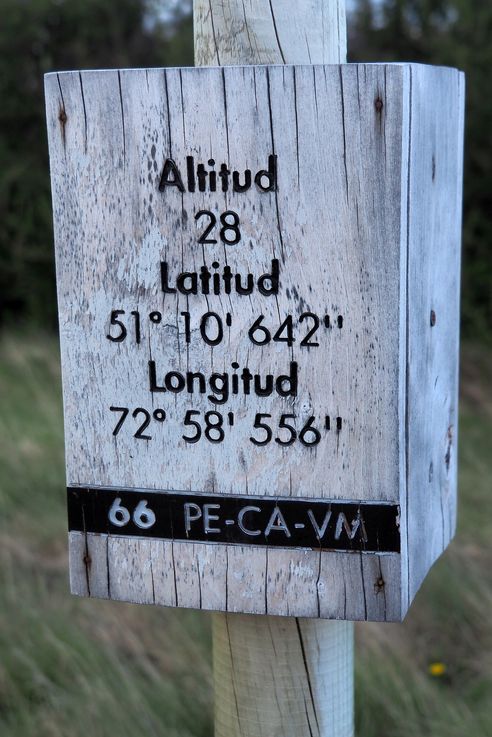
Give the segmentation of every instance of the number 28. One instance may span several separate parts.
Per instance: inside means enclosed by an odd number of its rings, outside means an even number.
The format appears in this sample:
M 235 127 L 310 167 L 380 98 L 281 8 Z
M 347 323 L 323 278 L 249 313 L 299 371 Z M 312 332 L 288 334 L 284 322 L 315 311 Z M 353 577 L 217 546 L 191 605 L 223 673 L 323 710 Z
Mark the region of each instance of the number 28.
M 241 234 L 239 226 L 240 222 L 238 214 L 234 211 L 228 210 L 220 215 L 220 221 L 221 227 L 219 233 L 220 240 L 227 245 L 236 245 L 241 239 Z M 210 237 L 217 224 L 217 218 L 215 214 L 208 210 L 201 210 L 194 215 L 197 222 L 203 218 L 208 218 L 208 224 L 202 234 L 198 239 L 198 243 L 203 244 L 215 244 L 218 242 L 216 238 Z

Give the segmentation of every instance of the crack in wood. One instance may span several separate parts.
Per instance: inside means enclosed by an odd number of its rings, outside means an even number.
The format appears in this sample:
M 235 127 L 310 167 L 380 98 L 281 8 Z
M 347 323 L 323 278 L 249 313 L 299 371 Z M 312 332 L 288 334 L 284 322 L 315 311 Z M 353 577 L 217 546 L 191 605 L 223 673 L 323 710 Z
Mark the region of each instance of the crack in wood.
M 306 654 L 304 642 L 299 618 L 296 617 L 295 620 L 297 630 L 301 649 L 302 657 L 304 665 L 311 702 L 318 732 L 320 734 L 320 727 L 318 719 L 316 706 L 309 668 L 307 659 Z
M 117 73 L 118 75 L 118 82 L 120 103 L 121 115 L 122 128 L 123 150 L 123 158 L 124 166 L 126 166 L 126 135 L 125 124 L 124 111 L 122 90 L 121 75 L 120 69 Z
M 88 127 L 86 106 L 81 72 L 79 72 L 80 88 L 82 104 L 83 109 L 84 121 L 84 153 L 87 154 L 88 146 Z
M 273 24 L 274 31 L 277 44 L 283 64 L 286 64 L 286 59 L 283 52 L 282 47 L 280 43 L 279 35 L 275 15 L 273 9 L 272 0 L 269 0 L 270 11 Z

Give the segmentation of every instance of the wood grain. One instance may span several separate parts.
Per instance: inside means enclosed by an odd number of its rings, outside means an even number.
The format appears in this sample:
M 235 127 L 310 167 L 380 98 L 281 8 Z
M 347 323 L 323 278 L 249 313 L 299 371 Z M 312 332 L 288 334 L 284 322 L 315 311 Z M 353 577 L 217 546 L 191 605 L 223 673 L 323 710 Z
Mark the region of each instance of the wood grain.
M 65 202 L 58 243 L 60 309 L 64 364 L 78 371 L 65 371 L 69 484 L 157 489 L 210 490 L 214 493 L 398 501 L 400 289 L 400 250 L 390 245 L 400 242 L 400 176 L 404 68 L 377 66 L 315 67 L 158 70 L 81 74 L 59 74 L 66 99 L 65 145 L 61 139 L 55 98 L 54 177 L 55 203 Z M 155 358 L 160 376 L 166 370 L 230 370 L 230 361 L 263 373 L 287 373 L 290 360 L 299 362 L 299 392 L 296 398 L 231 396 L 226 408 L 236 412 L 237 428 L 218 446 L 189 445 L 176 439 L 176 423 L 191 405 L 202 410 L 215 409 L 207 399 L 182 393 L 172 397 L 149 393 L 148 360 Z M 261 274 L 269 270 L 272 258 L 280 258 L 282 290 L 277 299 L 256 294 L 252 299 L 226 300 L 220 295 L 194 300 L 160 293 L 159 262 L 164 256 L 175 274 L 183 263 L 198 270 L 203 256 L 196 244 L 195 210 L 236 208 L 243 224 L 245 248 L 227 250 L 227 260 L 233 272 Z M 274 148 L 279 160 L 279 190 L 277 195 L 155 192 L 165 151 L 181 162 L 189 151 L 202 161 L 213 153 L 217 161 L 231 161 L 239 168 L 261 168 Z M 286 449 L 272 443 L 266 454 L 247 440 L 257 411 L 279 415 L 279 409 L 296 412 L 301 422 L 311 414 L 344 418 L 344 431 L 333 430 L 311 453 L 299 444 Z M 297 316 L 306 310 L 333 318 L 344 315 L 344 329 L 322 330 L 320 349 L 302 349 L 297 342 L 288 352 L 282 344 L 254 347 L 246 333 L 261 312 L 267 325 L 277 326 L 289 313 Z M 160 401 L 173 420 L 154 430 L 158 442 L 138 444 L 129 429 L 113 439 L 110 431 L 118 418 L 107 410 L 112 405 L 155 408 Z M 188 307 L 197 316 L 208 309 L 233 315 L 226 346 L 213 349 L 195 340 L 186 352 L 179 314 Z M 147 323 L 140 346 L 105 340 L 112 308 L 148 312 L 162 308 L 165 323 L 159 332 Z M 381 129 L 373 101 L 386 83 L 390 110 Z M 207 259 L 224 263 L 223 247 L 211 246 Z M 192 106 L 200 96 L 208 100 L 206 109 Z M 58 78 L 47 78 L 59 98 Z M 87 155 L 82 132 L 87 119 Z M 90 402 L 90 424 L 83 407 Z
M 225 3 L 214 0 L 194 0 L 195 66 L 222 66 L 238 64 L 319 64 L 342 63 L 346 61 L 346 25 L 345 0 L 315 0 L 292 2 L 285 0 L 229 0 Z
M 387 557 L 310 551 L 272 551 L 166 543 L 128 543 L 135 564 L 127 563 L 107 592 L 107 574 L 89 593 L 146 602 L 153 597 L 147 562 L 149 549 L 155 551 L 161 600 L 172 604 L 244 611 L 371 619 L 401 619 L 432 561 L 446 546 L 454 530 L 456 486 L 456 405 L 463 81 L 457 71 L 397 64 L 91 72 L 47 75 L 46 84 L 54 206 L 64 385 L 68 484 L 79 485 L 357 501 L 371 500 L 401 504 L 402 566 L 389 557 L 382 598 L 379 571 Z M 190 396 L 164 397 L 171 421 L 154 430 L 156 442 L 137 442 L 129 431 L 114 438 L 110 405 L 156 408 L 163 397 L 148 393 L 148 359 L 164 367 L 210 371 L 212 364 L 224 370 L 232 359 L 257 371 L 285 372 L 290 360 L 299 362 L 299 394 L 293 399 L 232 396 L 226 408 L 235 411 L 238 425 L 221 445 L 185 445 L 177 422 L 190 405 Z M 204 301 L 159 293 L 158 264 L 164 257 L 173 269 L 199 267 L 204 255 L 196 249 L 196 209 L 238 210 L 247 247 L 226 251 L 232 271 L 265 273 L 274 257 L 281 261 L 281 288 L 277 300 L 257 294 L 253 299 L 208 296 L 208 309 L 234 317 L 226 347 L 213 349 L 195 342 L 186 352 L 178 314 L 189 307 L 195 316 L 207 309 Z M 159 193 L 157 186 L 165 158 L 225 161 L 238 168 L 263 169 L 272 150 L 279 158 L 279 181 L 277 193 Z M 344 418 L 344 428 L 311 451 L 298 445 L 285 450 L 272 442 L 267 452 L 247 442 L 255 412 L 295 412 L 300 419 L 323 412 Z M 344 315 L 344 329 L 326 331 L 321 348 L 304 350 L 296 343 L 288 353 L 278 344 L 252 350 L 246 332 L 261 311 L 269 325 L 308 309 L 318 314 Z M 106 341 L 110 310 L 141 310 L 143 315 L 160 308 L 165 318 L 160 334 L 147 326 L 140 346 Z M 87 592 L 87 574 L 78 556 L 94 543 L 72 534 L 72 586 L 77 593 Z M 107 548 L 109 579 L 124 556 L 113 542 Z M 206 259 L 224 260 L 224 248 L 212 245 Z M 213 409 L 206 399 L 192 397 L 196 409 Z M 96 554 L 90 578 L 105 567 Z M 301 559 L 306 575 L 292 575 Z
M 309 735 L 320 737 L 348 737 L 353 734 L 353 691 L 352 687 L 353 651 L 352 626 L 350 622 L 332 622 L 296 619 L 289 617 L 258 617 L 226 614 L 224 625 L 221 618 L 214 618 L 214 666 L 215 680 L 221 684 L 220 698 L 215 699 L 215 734 L 219 737 L 270 737 L 275 734 L 284 737 L 303 737 Z
M 408 601 L 412 600 L 432 564 L 447 546 L 455 533 L 457 508 L 458 370 L 459 343 L 463 133 L 464 127 L 464 74 L 433 68 L 412 67 L 410 71 L 411 109 L 409 124 L 409 167 L 407 205 L 407 288 L 406 403 L 406 527 L 409 547 L 407 557 Z

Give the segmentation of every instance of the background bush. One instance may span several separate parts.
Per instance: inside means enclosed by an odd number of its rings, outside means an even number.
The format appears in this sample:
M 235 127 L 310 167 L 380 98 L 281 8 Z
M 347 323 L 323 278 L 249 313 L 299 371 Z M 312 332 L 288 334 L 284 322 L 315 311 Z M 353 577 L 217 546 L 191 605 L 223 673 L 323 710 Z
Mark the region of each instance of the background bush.
M 43 92 L 43 74 L 48 71 L 84 68 L 183 65 L 193 64 L 191 1 L 153 0 L 0 0 L 0 324 L 19 318 L 56 326 L 56 312 L 51 209 Z M 489 90 L 492 65 L 492 2 L 480 0 L 354 0 L 349 18 L 349 57 L 351 61 L 411 60 L 456 66 L 467 73 L 467 116 L 465 170 L 463 306 L 463 330 L 466 337 L 492 338 L 492 262 L 490 246 L 492 239 L 492 97 Z

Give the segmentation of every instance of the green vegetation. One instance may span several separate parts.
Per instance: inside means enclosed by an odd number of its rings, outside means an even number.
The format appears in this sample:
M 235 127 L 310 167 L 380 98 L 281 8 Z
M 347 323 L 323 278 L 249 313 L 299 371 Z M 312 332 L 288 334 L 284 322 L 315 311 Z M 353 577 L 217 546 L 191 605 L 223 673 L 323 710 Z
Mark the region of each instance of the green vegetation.
M 431 64 L 457 67 L 466 72 L 467 99 L 466 104 L 464 217 L 463 251 L 462 314 L 463 332 L 467 337 L 472 336 L 490 339 L 492 334 L 492 139 L 492 97 L 490 93 L 490 70 L 492 66 L 492 3 L 479 0 L 357 0 L 355 13 L 349 21 L 349 60 L 354 61 L 416 61 Z
M 76 599 L 68 595 L 61 400 L 58 347 L 53 337 L 19 341 L 4 336 L 0 343 L 0 510 L 0 728 L 1 737 L 137 737 L 141 735 L 162 735 L 168 737 L 204 737 L 211 734 L 211 698 L 208 617 L 198 617 L 191 613 Z
M 18 339 L 5 334 L 0 340 L 0 654 L 0 734 L 4 737 L 140 737 L 211 737 L 213 732 L 209 619 L 207 615 L 117 603 L 77 599 L 68 594 L 61 401 L 58 348 L 54 337 L 28 335 Z M 457 539 L 433 569 L 404 625 L 358 625 L 357 661 L 357 721 L 360 737 L 488 737 L 492 732 L 492 712 L 490 708 L 492 633 L 492 551 L 487 547 L 492 533 L 492 498 L 490 494 L 492 415 L 492 394 L 484 381 L 490 371 L 490 355 L 469 347 L 464 353 L 464 375 L 460 435 L 461 463 L 460 531 Z M 432 663 L 442 664 L 444 674 L 433 677 L 428 670 Z

